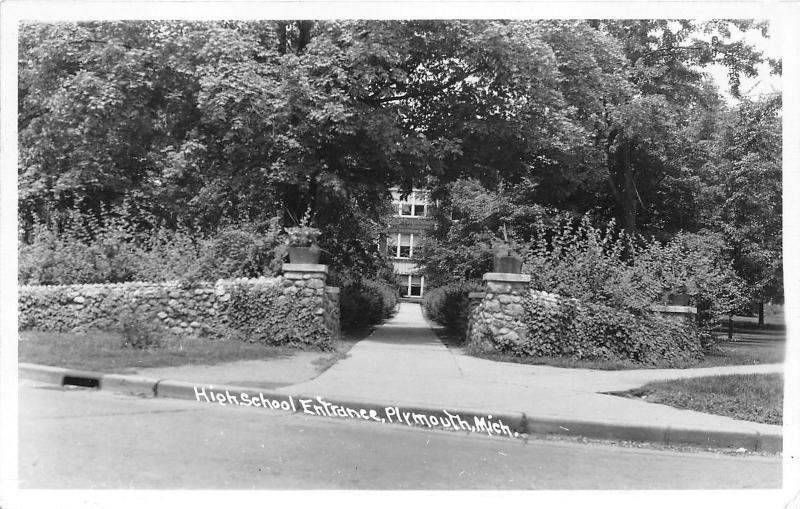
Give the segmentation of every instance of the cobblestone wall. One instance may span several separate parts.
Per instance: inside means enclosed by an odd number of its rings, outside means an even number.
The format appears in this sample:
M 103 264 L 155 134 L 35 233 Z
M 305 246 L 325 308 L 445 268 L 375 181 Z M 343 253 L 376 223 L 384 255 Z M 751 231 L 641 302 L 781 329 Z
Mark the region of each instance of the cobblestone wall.
M 654 306 L 651 314 L 635 315 L 628 311 L 562 297 L 554 294 L 529 289 L 526 275 L 490 273 L 484 276 L 486 292 L 470 294 L 470 310 L 467 340 L 471 348 L 485 353 L 500 352 L 523 356 L 566 357 L 595 360 L 600 359 L 629 362 L 633 364 L 660 367 L 670 367 L 690 365 L 703 357 L 692 308 L 680 308 L 673 306 Z
M 216 282 L 200 282 L 187 286 L 174 282 L 157 283 L 143 282 L 108 284 L 42 286 L 20 286 L 18 292 L 19 328 L 23 329 L 74 332 L 115 327 L 121 316 L 132 315 L 171 333 L 185 335 L 202 333 L 214 335 L 224 334 L 226 330 L 240 329 L 246 332 L 258 327 L 263 342 L 269 342 L 270 331 L 279 331 L 283 342 L 296 344 L 303 341 L 284 341 L 288 331 L 300 338 L 307 332 L 314 331 L 315 343 L 323 347 L 338 335 L 339 325 L 338 298 L 333 299 L 325 289 L 324 279 L 317 277 L 305 277 L 301 274 L 298 278 L 277 277 L 271 278 L 220 280 Z M 234 307 L 231 300 L 234 295 L 236 302 Z

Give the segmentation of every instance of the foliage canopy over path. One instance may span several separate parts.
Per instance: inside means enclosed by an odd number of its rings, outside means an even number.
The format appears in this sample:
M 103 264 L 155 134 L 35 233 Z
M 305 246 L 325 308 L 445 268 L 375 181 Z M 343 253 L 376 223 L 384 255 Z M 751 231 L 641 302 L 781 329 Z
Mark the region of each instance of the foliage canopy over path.
M 747 21 L 690 22 L 685 20 L 359 21 L 147 21 L 26 24 L 21 27 L 19 50 L 20 214 L 23 239 L 30 242 L 35 223 L 59 230 L 73 212 L 95 217 L 112 208 L 139 232 L 161 227 L 208 236 L 234 224 L 268 232 L 311 211 L 331 264 L 356 276 L 373 276 L 383 268 L 376 243 L 390 187 L 431 187 L 434 198 L 447 198 L 452 183 L 473 182 L 491 192 L 500 191 L 519 219 L 532 209 L 598 213 L 603 220 L 615 217 L 624 230 L 670 236 L 679 230 L 720 232 L 733 250 L 737 268 L 764 297 L 780 295 L 780 98 L 744 101 L 736 108 L 727 107 L 701 69 L 712 63 L 727 65 L 733 95 L 738 95 L 739 76 L 753 76 L 764 57 L 752 47 L 735 40 L 731 30 L 767 29 L 766 25 Z

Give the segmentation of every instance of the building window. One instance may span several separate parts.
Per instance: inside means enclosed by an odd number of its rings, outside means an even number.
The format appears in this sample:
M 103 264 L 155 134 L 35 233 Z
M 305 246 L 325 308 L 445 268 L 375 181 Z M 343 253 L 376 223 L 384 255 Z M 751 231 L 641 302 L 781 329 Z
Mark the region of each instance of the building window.
M 405 200 L 401 200 L 399 191 L 394 193 L 394 202 L 396 207 L 397 215 L 404 217 L 425 217 L 427 213 L 427 201 L 423 193 L 419 192 L 413 192 L 407 196 Z
M 400 258 L 411 258 L 413 251 L 413 234 L 399 234 L 399 247 L 397 256 Z
M 415 276 L 411 275 L 409 283 L 409 296 L 416 297 L 421 297 L 422 293 L 422 276 Z
M 413 256 L 414 242 L 414 234 L 405 234 L 400 233 L 389 235 L 387 239 L 387 249 L 389 256 L 397 258 L 410 258 Z
M 400 295 L 403 297 L 421 297 L 424 290 L 424 276 L 405 274 L 403 275 L 398 275 L 398 282 L 400 289 Z

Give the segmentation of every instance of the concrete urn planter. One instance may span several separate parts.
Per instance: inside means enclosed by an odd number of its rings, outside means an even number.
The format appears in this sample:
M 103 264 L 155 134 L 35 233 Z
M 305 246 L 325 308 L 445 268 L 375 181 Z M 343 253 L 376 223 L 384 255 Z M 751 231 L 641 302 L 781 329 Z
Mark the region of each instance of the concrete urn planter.
M 494 272 L 499 273 L 508 273 L 519 274 L 521 271 L 523 260 L 523 258 L 510 249 L 505 251 L 499 252 L 494 256 Z
M 290 263 L 295 264 L 319 264 L 321 249 L 316 245 L 311 246 L 292 246 L 288 247 Z

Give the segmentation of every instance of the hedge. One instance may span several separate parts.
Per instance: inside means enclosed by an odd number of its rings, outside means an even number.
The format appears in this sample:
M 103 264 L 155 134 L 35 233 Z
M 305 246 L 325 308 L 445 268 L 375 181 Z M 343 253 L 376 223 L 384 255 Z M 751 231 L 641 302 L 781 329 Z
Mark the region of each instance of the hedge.
M 370 280 L 364 280 L 359 284 L 352 284 L 341 287 L 340 299 L 341 321 L 341 327 L 345 330 L 350 330 L 377 324 L 381 322 L 384 318 L 388 318 L 394 311 L 399 300 L 399 293 L 397 288 L 384 283 Z
M 445 327 L 459 337 L 464 337 L 468 323 L 468 293 L 473 292 L 481 292 L 485 290 L 480 283 L 472 282 L 460 282 L 446 285 L 427 291 L 423 297 L 422 305 L 424 313 L 432 320 Z
M 556 303 L 538 297 L 538 292 L 533 291 L 521 302 L 524 310 L 523 318 L 528 330 L 526 335 L 517 342 L 505 344 L 494 344 L 498 350 L 522 356 L 537 356 L 550 357 L 561 356 L 591 360 L 627 360 L 638 364 L 667 367 L 682 364 L 688 361 L 702 359 L 703 355 L 698 329 L 694 324 L 674 322 L 653 314 L 634 315 L 630 312 L 599 305 L 561 297 L 556 297 Z

